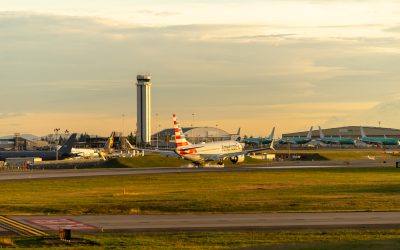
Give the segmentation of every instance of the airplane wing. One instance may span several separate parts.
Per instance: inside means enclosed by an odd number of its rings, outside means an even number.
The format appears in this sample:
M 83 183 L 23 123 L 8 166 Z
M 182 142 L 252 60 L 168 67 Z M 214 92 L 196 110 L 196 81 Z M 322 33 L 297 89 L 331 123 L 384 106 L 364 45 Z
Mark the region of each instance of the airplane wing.
M 176 150 L 180 151 L 184 151 L 192 149 L 201 148 L 205 146 L 203 145 L 187 145 L 189 146 L 185 146 L 177 148 Z
M 175 151 L 171 150 L 166 150 L 152 149 L 148 149 L 138 148 L 137 150 L 143 151 L 146 152 L 156 153 L 164 156 L 171 157 L 175 157 L 180 158 L 180 157 Z

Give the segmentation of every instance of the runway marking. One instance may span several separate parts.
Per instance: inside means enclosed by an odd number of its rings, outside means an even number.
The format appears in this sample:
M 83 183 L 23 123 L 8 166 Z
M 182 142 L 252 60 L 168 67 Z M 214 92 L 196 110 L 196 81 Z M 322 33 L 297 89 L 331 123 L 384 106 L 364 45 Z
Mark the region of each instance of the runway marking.
M 52 230 L 57 230 L 60 228 L 66 228 L 76 230 L 96 230 L 97 228 L 93 226 L 82 223 L 71 219 L 65 218 L 61 218 L 59 219 L 39 219 L 27 220 L 31 223 L 36 224 L 49 229 Z
M 0 216 L 0 223 L 3 228 L 16 233 L 20 235 L 37 236 L 48 236 L 48 234 L 42 231 L 35 228 L 22 223 L 15 220 L 10 219 L 4 216 Z

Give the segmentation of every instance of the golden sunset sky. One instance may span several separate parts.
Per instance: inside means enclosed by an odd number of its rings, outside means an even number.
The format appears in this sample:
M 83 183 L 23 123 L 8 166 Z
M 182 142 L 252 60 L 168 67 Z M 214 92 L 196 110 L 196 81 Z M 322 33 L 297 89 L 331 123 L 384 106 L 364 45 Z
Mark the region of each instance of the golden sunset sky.
M 137 73 L 150 73 L 153 80 L 153 130 L 171 127 L 171 114 L 176 113 L 184 127 L 194 122 L 195 126 L 217 126 L 233 133 L 241 126 L 243 134 L 258 136 L 268 134 L 274 125 L 278 133 L 305 130 L 312 125 L 326 127 L 352 125 L 378 126 L 379 120 L 384 127 L 400 127 L 400 1 L 308 0 L 186 1 L 90 0 L 86 1 L 22 0 L 1 0 L 0 8 L 0 136 L 17 132 L 43 135 L 51 133 L 56 127 L 76 132 L 107 135 L 113 130 L 135 131 L 136 122 L 136 99 L 135 78 Z M 122 114 L 126 115 L 123 126 Z

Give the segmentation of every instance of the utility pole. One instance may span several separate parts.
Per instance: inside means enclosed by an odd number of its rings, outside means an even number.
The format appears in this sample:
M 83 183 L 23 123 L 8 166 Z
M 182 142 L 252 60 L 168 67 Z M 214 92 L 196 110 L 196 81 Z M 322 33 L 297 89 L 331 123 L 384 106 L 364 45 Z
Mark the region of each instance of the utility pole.
M 58 155 L 58 136 L 60 129 L 61 128 L 55 128 L 54 131 L 55 135 L 56 151 L 56 160 L 57 162 L 59 158 Z

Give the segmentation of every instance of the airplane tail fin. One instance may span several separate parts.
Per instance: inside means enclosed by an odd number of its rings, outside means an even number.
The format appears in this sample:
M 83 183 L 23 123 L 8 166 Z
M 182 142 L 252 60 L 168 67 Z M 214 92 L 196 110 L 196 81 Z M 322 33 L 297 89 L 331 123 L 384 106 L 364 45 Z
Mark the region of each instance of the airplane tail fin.
M 104 148 L 105 151 L 108 152 L 110 151 L 114 144 L 114 142 L 115 132 L 113 131 L 107 141 Z
M 172 117 L 173 119 L 174 127 L 175 139 L 176 145 L 179 149 L 179 147 L 183 147 L 191 145 L 191 143 L 187 141 L 185 136 L 179 123 L 178 122 L 175 114 L 174 113 Z
M 271 132 L 271 133 L 268 138 L 271 139 L 273 139 L 274 138 L 275 128 L 274 126 Z
M 325 137 L 322 130 L 320 126 L 319 127 L 320 139 L 323 139 Z
M 360 126 L 361 137 L 363 138 L 367 137 L 364 130 L 362 126 Z
M 312 134 L 313 126 L 311 126 L 310 130 L 307 136 L 308 139 L 311 139 L 312 138 Z
M 73 133 L 69 138 L 61 147 L 58 152 L 59 152 L 60 155 L 67 154 L 71 153 L 72 147 L 73 149 L 74 144 L 76 141 L 77 134 L 75 133 Z

